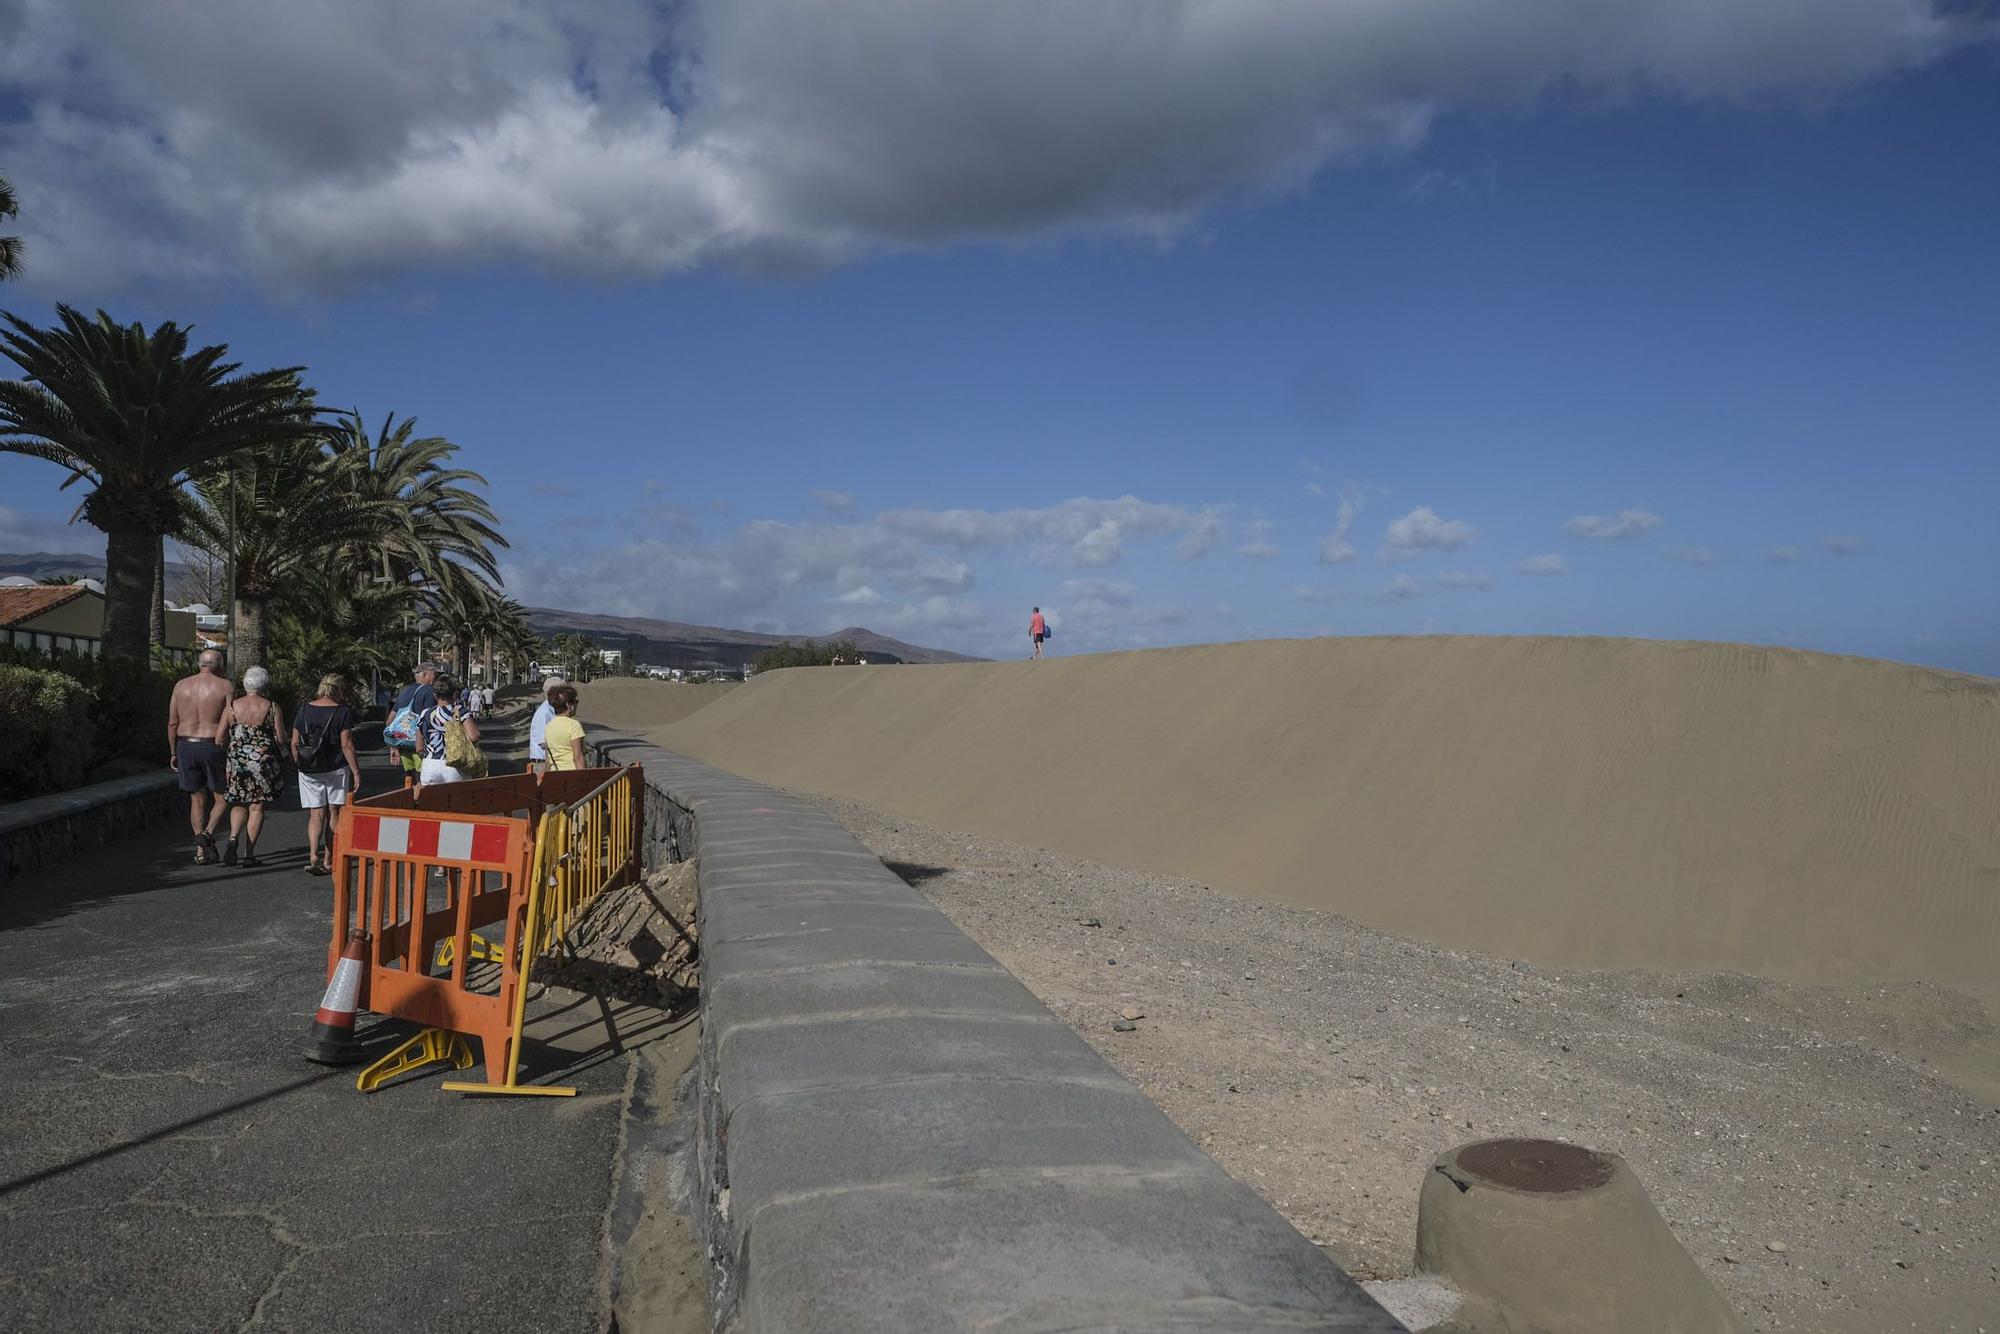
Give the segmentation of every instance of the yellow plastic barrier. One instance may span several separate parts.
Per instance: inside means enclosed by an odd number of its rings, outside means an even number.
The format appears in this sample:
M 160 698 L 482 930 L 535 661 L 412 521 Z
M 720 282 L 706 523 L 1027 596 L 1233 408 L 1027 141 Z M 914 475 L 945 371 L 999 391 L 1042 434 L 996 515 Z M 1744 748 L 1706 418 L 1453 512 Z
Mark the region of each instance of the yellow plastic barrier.
M 560 944 L 567 948 L 567 932 L 604 892 L 638 881 L 640 868 L 644 789 L 642 772 L 637 765 L 627 765 L 566 806 L 545 806 L 538 825 L 528 882 L 526 912 L 519 937 L 518 983 L 512 988 L 513 1016 L 504 1083 L 446 1080 L 440 1087 L 457 1092 L 573 1097 L 573 1087 L 520 1084 L 519 1067 L 528 986 L 535 960 Z

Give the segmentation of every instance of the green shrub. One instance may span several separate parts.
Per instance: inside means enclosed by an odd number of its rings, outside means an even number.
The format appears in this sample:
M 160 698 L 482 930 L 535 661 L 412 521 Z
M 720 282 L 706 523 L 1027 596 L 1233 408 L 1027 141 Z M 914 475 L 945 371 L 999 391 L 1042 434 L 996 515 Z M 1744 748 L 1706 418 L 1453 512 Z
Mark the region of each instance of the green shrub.
M 837 662 L 851 665 L 859 662 L 861 654 L 851 639 L 831 642 L 811 642 L 795 645 L 788 641 L 758 653 L 752 660 L 752 671 L 759 673 L 791 667 L 833 665 Z
M 173 682 L 182 671 L 165 662 L 153 669 L 132 662 L 70 653 L 51 655 L 32 652 L 20 646 L 0 646 L 0 662 L 40 672 L 54 671 L 82 685 L 94 699 L 95 741 L 88 768 L 93 768 L 113 758 L 127 757 L 154 764 L 165 764 L 165 726 Z
M 75 678 L 58 671 L 0 663 L 0 798 L 18 799 L 66 790 L 81 785 L 95 761 L 97 736 L 93 693 Z

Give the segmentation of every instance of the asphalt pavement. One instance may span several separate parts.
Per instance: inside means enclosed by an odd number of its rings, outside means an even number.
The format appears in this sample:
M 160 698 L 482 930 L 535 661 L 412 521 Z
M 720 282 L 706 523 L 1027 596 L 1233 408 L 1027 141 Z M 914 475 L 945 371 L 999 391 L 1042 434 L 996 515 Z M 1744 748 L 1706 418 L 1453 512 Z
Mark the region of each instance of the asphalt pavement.
M 420 1074 L 369 1096 L 355 1092 L 352 1071 L 306 1063 L 307 1029 L 323 988 L 331 881 L 303 873 L 305 818 L 292 795 L 267 821 L 257 870 L 195 865 L 184 820 L 13 883 L 0 898 L 0 1325 L 10 1331 L 343 1330 L 603 1331 L 609 1314 L 607 1247 L 635 1072 L 633 1051 L 674 1029 L 657 1011 L 613 1007 L 611 1037 L 598 1003 L 562 994 L 540 1000 L 526 1046 L 530 1074 L 578 1086 L 575 1099 L 470 1097 L 440 1091 L 438 1073 Z M 361 1037 L 375 1053 L 412 1030 L 362 1017 Z M 368 768 L 371 790 L 396 779 L 378 762 Z

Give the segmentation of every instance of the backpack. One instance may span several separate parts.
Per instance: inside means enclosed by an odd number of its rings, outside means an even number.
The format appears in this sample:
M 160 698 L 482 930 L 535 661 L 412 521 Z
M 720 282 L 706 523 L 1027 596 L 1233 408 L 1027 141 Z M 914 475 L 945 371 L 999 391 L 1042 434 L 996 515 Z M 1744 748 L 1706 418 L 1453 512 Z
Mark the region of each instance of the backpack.
M 467 736 L 462 718 L 451 718 L 444 723 L 445 743 L 445 763 L 458 771 L 465 779 L 485 777 L 488 769 L 487 756 Z
M 295 725 L 299 739 L 300 769 L 307 773 L 322 773 L 338 768 L 337 749 L 328 746 L 329 741 L 336 741 L 337 735 L 332 725 L 340 718 L 342 705 L 320 710 L 308 704 L 301 709 L 300 718 L 313 717 L 314 721 L 304 725 Z M 314 710 L 311 715 L 306 714 L 308 709 Z

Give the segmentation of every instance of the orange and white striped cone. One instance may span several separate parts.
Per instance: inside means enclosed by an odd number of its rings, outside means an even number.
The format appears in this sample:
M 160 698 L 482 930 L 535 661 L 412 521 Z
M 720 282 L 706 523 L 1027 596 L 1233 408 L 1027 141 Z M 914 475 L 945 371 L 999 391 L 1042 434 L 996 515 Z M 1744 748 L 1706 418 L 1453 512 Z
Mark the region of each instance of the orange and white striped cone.
M 356 932 L 350 935 L 310 1027 L 314 1045 L 305 1055 L 309 1061 L 329 1065 L 346 1065 L 360 1062 L 365 1056 L 354 1037 L 354 1030 L 359 989 L 365 966 L 365 946 L 369 938 L 366 933 Z

